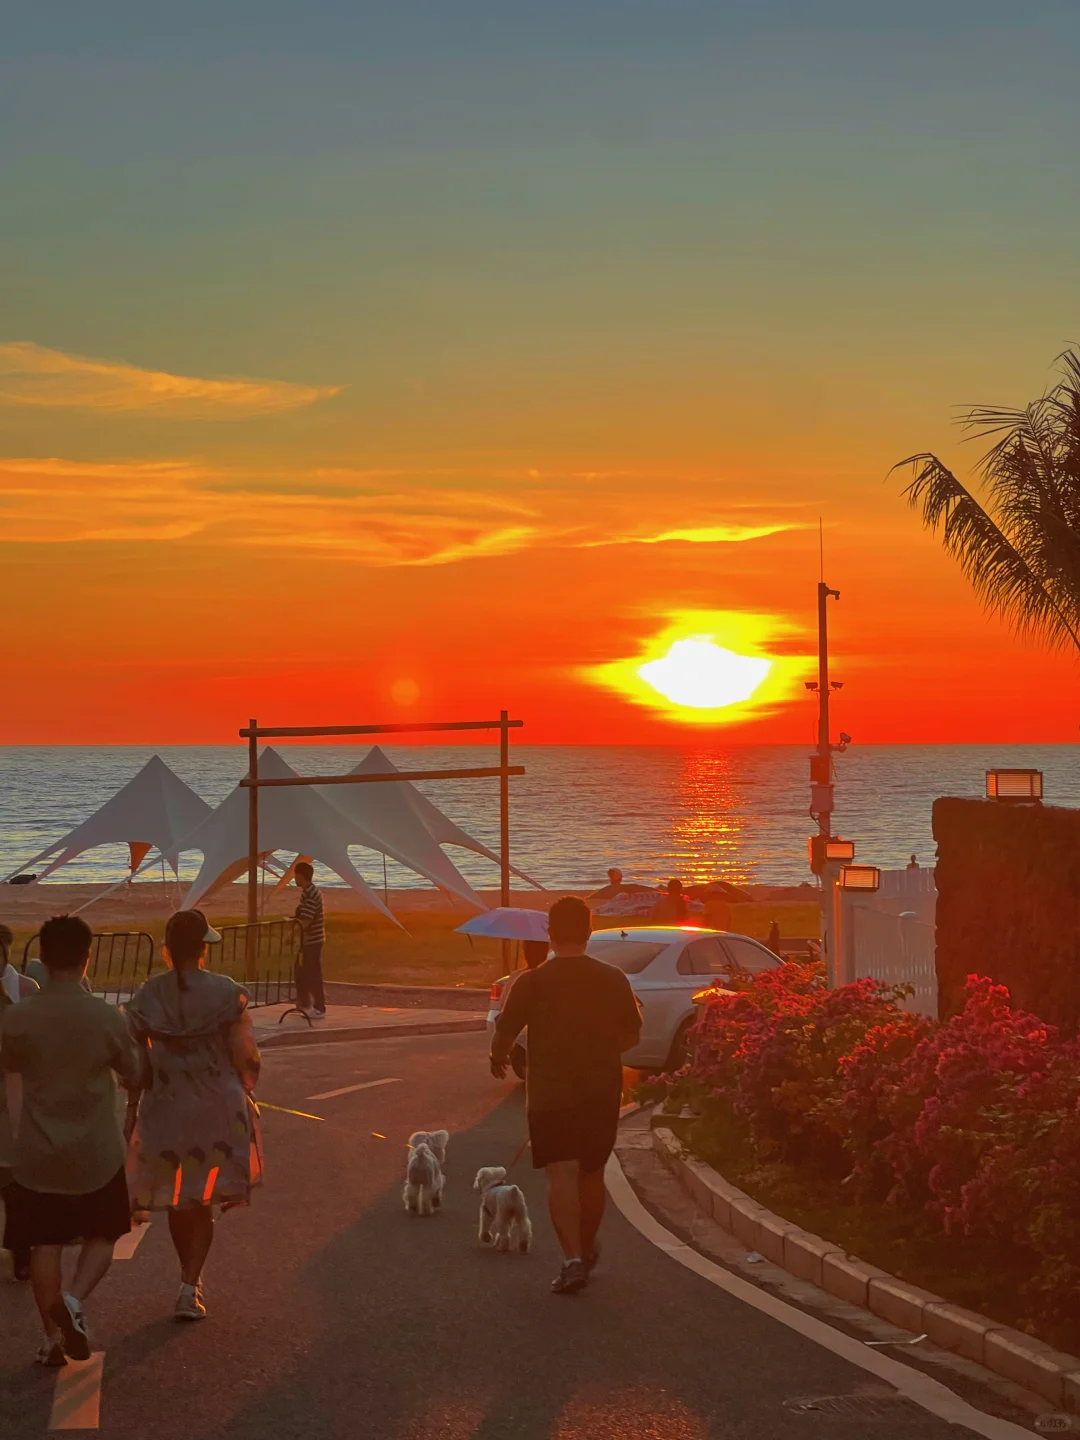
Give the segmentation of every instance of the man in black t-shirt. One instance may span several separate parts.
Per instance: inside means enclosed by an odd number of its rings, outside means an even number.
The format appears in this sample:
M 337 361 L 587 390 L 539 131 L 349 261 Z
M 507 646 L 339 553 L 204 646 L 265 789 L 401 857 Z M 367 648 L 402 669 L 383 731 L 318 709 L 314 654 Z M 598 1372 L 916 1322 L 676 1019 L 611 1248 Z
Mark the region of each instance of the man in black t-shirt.
M 637 1044 L 641 1026 L 641 1010 L 625 973 L 584 953 L 591 930 L 591 912 L 581 900 L 569 896 L 553 904 L 549 916 L 549 934 L 553 955 L 543 965 L 520 976 L 511 989 L 496 1024 L 490 1055 L 492 1074 L 503 1079 L 516 1037 L 528 1027 L 527 1111 L 534 1167 L 546 1169 L 550 1215 L 565 1258 L 560 1274 L 551 1285 L 556 1294 L 583 1289 L 598 1258 L 596 1236 L 605 1205 L 604 1166 L 614 1146 L 622 1088 L 622 1054 Z

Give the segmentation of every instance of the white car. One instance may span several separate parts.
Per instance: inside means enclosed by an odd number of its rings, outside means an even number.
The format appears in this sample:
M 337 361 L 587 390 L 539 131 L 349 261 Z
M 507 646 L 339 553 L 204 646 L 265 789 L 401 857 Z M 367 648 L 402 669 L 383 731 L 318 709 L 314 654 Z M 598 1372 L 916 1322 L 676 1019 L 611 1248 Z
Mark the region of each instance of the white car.
M 585 949 L 589 955 L 624 970 L 642 1007 L 643 1021 L 639 1044 L 623 1055 L 626 1066 L 646 1070 L 679 1069 L 686 1060 L 687 1032 L 697 1016 L 692 997 L 710 983 L 718 983 L 734 971 L 756 972 L 785 963 L 776 954 L 751 937 L 721 931 L 672 926 L 656 926 L 645 928 L 599 930 L 593 933 Z M 496 981 L 491 988 L 487 1030 L 493 1030 L 508 989 L 520 971 Z M 526 1057 L 523 1034 L 510 1057 L 515 1074 L 524 1079 Z

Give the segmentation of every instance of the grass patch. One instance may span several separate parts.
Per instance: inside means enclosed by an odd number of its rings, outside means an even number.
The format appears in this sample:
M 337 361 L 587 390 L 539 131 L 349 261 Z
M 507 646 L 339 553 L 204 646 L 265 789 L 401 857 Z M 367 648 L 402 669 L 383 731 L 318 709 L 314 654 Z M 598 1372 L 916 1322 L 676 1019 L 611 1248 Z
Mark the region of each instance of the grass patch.
M 323 969 L 326 980 L 353 983 L 486 988 L 507 971 L 500 941 L 468 937 L 454 932 L 465 916 L 415 911 L 402 916 L 408 931 L 397 928 L 376 912 L 327 911 Z M 760 904 L 732 906 L 728 928 L 742 933 L 764 937 L 773 918 L 779 919 L 782 935 L 817 936 L 819 928 L 817 905 L 764 902 Z M 103 931 L 115 933 L 127 928 L 151 934 L 155 947 L 155 970 L 158 966 L 166 916 L 150 919 L 140 918 L 127 927 L 118 923 L 102 926 Z M 653 923 L 647 918 L 596 917 L 596 928 L 644 928 Z M 12 961 L 20 966 L 24 944 L 40 927 L 40 922 L 16 927 Z M 245 923 L 243 914 L 225 915 L 210 908 L 211 923 L 218 927 Z M 510 969 L 516 962 L 517 945 L 510 949 Z
M 711 1115 L 708 1122 L 677 1127 L 691 1151 L 767 1208 L 804 1229 L 828 1239 L 860 1259 L 933 1292 L 954 1303 L 1042 1339 L 1072 1354 L 1080 1354 L 1080 1321 L 1035 1324 L 1020 1299 L 1022 1285 L 1031 1276 L 1031 1256 L 1009 1252 L 999 1244 L 942 1234 L 927 1217 L 908 1215 L 891 1206 L 857 1206 L 848 1201 L 843 1188 L 790 1164 L 764 1161 L 756 1154 L 739 1126 L 732 1120 Z

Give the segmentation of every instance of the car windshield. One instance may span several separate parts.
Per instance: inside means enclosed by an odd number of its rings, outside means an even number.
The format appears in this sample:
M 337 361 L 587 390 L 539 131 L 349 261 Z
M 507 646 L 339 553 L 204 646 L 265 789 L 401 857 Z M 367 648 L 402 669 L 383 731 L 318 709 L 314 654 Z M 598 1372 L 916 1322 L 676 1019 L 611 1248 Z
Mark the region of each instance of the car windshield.
M 589 955 L 617 967 L 627 974 L 639 973 L 666 948 L 665 944 L 631 939 L 603 940 L 593 937 L 585 948 Z

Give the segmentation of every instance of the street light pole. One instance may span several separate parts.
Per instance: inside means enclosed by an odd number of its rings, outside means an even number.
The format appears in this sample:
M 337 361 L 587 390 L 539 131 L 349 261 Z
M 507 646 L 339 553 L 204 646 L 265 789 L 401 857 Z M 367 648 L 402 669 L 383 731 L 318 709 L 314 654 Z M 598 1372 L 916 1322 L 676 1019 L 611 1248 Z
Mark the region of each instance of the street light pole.
M 827 600 L 831 598 L 840 599 L 839 591 L 833 590 L 822 580 L 817 586 L 818 618 L 818 680 L 817 685 L 819 705 L 817 753 L 812 762 L 811 809 L 818 822 L 822 863 L 822 927 L 829 988 L 843 982 L 843 963 L 839 953 L 840 936 L 835 913 L 837 867 L 825 858 L 826 844 L 832 837 L 832 816 L 834 808 L 834 793 L 832 781 L 832 752 L 829 705 L 831 690 L 829 674 Z
M 818 583 L 818 646 L 819 676 L 818 680 L 819 714 L 817 752 L 822 765 L 818 775 L 818 784 L 823 792 L 818 798 L 828 801 L 827 808 L 817 809 L 820 836 L 825 840 L 831 839 L 831 822 L 833 807 L 833 793 L 831 779 L 830 702 L 827 601 L 829 597 L 840 598 L 839 591 L 831 590 L 824 581 Z

